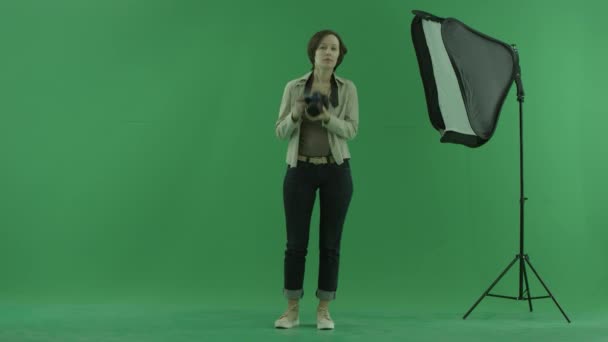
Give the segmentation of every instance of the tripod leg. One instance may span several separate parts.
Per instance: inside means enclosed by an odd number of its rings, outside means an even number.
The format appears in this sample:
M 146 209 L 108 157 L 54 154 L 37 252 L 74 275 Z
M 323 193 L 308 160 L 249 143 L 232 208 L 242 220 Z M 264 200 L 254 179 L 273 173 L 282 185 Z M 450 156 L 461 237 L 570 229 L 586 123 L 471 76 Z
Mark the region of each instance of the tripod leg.
M 525 278 L 526 291 L 528 299 L 529 307 L 531 313 L 533 311 L 532 302 L 529 284 L 525 264 L 524 265 L 523 270 L 524 280 Z M 527 258 L 527 254 L 525 257 Z
M 503 271 L 498 277 L 490 286 L 481 296 L 475 303 L 466 313 L 463 317 L 465 320 L 468 316 L 481 301 L 501 279 L 519 258 L 519 255 L 515 255 L 517 256 L 511 262 Z
M 568 323 L 572 322 L 570 320 L 557 301 L 546 285 L 543 281 L 530 262 L 528 257 L 526 256 L 525 260 L 532 270 L 542 285 L 549 295 L 560 311 L 567 321 Z

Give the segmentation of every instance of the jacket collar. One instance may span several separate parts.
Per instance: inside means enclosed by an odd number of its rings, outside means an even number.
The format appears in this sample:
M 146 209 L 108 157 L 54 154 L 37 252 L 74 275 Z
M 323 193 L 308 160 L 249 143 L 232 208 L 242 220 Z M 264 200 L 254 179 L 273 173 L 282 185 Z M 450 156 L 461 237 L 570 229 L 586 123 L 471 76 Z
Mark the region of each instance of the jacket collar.
M 312 71 L 310 71 L 308 72 L 299 78 L 297 79 L 297 83 L 300 84 L 305 84 L 308 80 L 310 77 L 312 73 Z M 338 83 L 342 85 L 345 83 L 344 79 L 340 77 L 335 75 L 335 71 L 332 75 L 332 78 L 336 80 L 337 82 Z
M 331 90 L 331 94 L 329 98 L 330 103 L 335 107 L 339 106 L 338 84 L 344 84 L 344 80 L 332 73 L 330 82 Z M 297 79 L 297 85 L 304 85 L 304 94 L 309 94 L 311 89 L 312 83 L 312 71 L 307 73 L 301 77 Z

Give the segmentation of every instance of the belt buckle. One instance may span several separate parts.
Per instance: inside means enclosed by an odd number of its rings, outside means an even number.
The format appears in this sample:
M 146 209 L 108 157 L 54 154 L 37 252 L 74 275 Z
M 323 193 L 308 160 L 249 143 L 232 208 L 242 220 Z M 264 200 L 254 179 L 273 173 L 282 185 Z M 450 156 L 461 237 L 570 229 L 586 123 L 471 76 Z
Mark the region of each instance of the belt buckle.
M 315 165 L 323 164 L 327 163 L 325 161 L 325 157 L 310 157 L 309 159 L 311 163 Z

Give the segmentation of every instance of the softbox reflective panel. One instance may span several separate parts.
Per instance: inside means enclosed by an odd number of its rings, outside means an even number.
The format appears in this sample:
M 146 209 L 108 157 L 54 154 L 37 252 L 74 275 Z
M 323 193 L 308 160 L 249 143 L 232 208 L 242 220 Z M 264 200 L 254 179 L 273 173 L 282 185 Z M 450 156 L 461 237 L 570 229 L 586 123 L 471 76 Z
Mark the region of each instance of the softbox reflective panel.
M 519 69 L 517 51 L 511 46 L 472 29 L 456 19 L 450 18 L 440 18 L 425 12 L 413 11 L 415 16 L 411 24 L 411 32 L 425 93 L 429 116 L 433 127 L 441 133 L 441 142 L 461 144 L 470 147 L 478 147 L 489 141 L 495 130 L 501 108 Z

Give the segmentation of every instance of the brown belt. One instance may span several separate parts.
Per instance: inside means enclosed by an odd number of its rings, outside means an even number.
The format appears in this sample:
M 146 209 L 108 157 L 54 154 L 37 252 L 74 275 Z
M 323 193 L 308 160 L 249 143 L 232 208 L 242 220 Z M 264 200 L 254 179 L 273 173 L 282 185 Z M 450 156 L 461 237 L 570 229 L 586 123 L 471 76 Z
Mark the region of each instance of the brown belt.
M 302 161 L 310 163 L 317 165 L 322 164 L 335 163 L 335 158 L 334 160 L 333 156 L 329 156 L 325 157 L 326 156 L 318 157 L 311 157 L 299 155 L 298 158 L 299 161 Z

